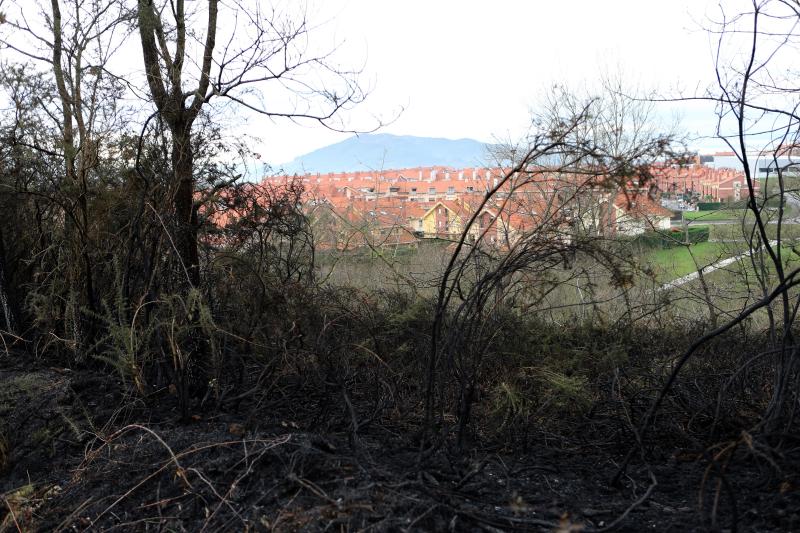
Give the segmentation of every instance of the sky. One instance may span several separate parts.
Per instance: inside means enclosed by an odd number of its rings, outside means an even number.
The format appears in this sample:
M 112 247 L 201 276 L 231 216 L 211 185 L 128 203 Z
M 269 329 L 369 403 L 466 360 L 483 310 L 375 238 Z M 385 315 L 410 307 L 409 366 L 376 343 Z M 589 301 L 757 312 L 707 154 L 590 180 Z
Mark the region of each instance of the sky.
M 401 3 L 382 0 L 326 0 L 311 7 L 309 16 L 323 23 L 315 31 L 316 43 L 338 43 L 337 62 L 346 66 L 363 66 L 361 80 L 372 89 L 366 101 L 346 117 L 349 128 L 368 131 L 381 121 L 390 123 L 379 131 L 393 134 L 453 138 L 469 138 L 484 141 L 520 139 L 527 129 L 531 113 L 547 88 L 558 82 L 576 88 L 595 84 L 603 73 L 618 74 L 632 86 L 658 91 L 666 97 L 695 92 L 713 81 L 712 43 L 703 28 L 708 18 L 720 12 L 712 0 L 563 0 L 555 1 L 525 0 L 407 0 Z M 297 156 L 345 138 L 351 134 L 330 132 L 316 124 L 296 125 L 253 117 L 246 128 L 263 139 L 257 149 L 271 163 L 287 162 Z M 686 131 L 701 136 L 713 133 L 714 115 L 707 105 L 663 104 L 657 110 L 666 123 L 678 114 Z M 693 142 L 700 147 L 719 146 L 714 141 L 700 138 Z
M 485 142 L 518 141 L 524 137 L 532 115 L 549 88 L 558 83 L 576 89 L 595 86 L 602 75 L 619 76 L 627 86 L 669 97 L 699 93 L 714 82 L 713 40 L 704 28 L 720 11 L 716 0 L 403 0 L 305 0 L 305 14 L 313 25 L 308 45 L 311 53 L 336 49 L 330 60 L 345 69 L 361 69 L 360 82 L 370 93 L 364 102 L 341 117 L 346 130 L 367 132 L 383 124 L 378 132 L 455 139 L 469 138 Z M 229 109 L 234 135 L 253 135 L 252 149 L 263 161 L 276 165 L 353 135 L 325 129 L 316 122 L 291 122 L 253 114 L 236 105 Z M 706 150 L 721 149 L 725 146 L 711 138 L 716 117 L 707 104 L 660 104 L 656 111 L 666 125 L 679 115 L 683 129 L 695 137 L 691 148 Z M 128 34 L 114 66 L 126 80 L 138 80 L 138 95 L 131 95 L 130 105 L 141 107 L 141 95 L 147 96 L 136 32 Z M 303 2 L 292 0 L 232 0 L 221 5 L 226 9 L 238 2 L 252 12 L 256 6 L 266 11 L 274 4 L 290 14 L 303 15 Z M 224 10 L 217 52 L 226 45 L 225 31 L 244 43 L 248 35 L 248 20 L 241 16 L 235 26 L 229 10 Z M 13 16 L 35 16 L 35 11 L 48 12 L 49 2 L 25 0 L 15 4 L 23 11 L 9 10 Z M 281 97 L 266 86 L 262 96 L 266 107 L 281 105 Z M 199 34 L 188 57 L 201 58 Z M 197 11 L 196 21 L 202 33 L 203 12 Z M 205 4 L 190 2 L 198 10 Z

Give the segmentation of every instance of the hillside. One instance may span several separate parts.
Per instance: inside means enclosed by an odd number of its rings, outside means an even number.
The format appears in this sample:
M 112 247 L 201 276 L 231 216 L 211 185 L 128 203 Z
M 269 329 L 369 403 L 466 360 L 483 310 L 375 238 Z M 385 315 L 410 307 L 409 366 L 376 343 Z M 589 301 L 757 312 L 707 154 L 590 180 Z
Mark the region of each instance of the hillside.
M 457 140 L 385 134 L 362 134 L 299 156 L 292 161 L 276 167 L 281 168 L 287 173 L 324 172 L 416 167 L 421 166 L 442 166 L 463 167 L 480 166 L 487 163 L 487 145 L 471 139 L 461 139 Z

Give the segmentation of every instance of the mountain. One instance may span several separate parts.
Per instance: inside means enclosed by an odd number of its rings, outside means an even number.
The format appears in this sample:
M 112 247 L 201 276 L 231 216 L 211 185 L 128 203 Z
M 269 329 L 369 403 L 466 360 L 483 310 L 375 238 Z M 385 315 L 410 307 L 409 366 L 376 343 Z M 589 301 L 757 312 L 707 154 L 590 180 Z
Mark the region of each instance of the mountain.
M 385 134 L 362 134 L 319 149 L 298 157 L 292 161 L 278 167 L 290 174 L 337 172 L 365 170 L 410 168 L 424 166 L 472 167 L 486 165 L 488 145 L 471 139 L 462 139 L 456 140 Z

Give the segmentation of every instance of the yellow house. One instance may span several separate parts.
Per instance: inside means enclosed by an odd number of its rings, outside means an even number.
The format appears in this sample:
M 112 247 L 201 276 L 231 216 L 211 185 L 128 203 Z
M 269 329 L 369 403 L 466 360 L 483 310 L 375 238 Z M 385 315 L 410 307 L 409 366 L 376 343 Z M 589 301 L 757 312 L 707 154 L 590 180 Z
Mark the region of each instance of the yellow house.
M 451 238 L 459 236 L 463 230 L 463 226 L 469 220 L 469 212 L 465 207 L 452 201 L 438 201 L 421 216 L 421 230 L 426 237 L 442 237 Z
M 425 238 L 442 238 L 455 239 L 460 237 L 466 225 L 474 214 L 473 208 L 468 203 L 443 200 L 436 202 L 433 206 L 422 212 L 410 223 L 415 230 L 424 234 Z M 496 211 L 485 207 L 470 228 L 467 242 L 474 243 L 481 239 L 487 244 L 494 244 L 500 240 L 501 225 L 497 224 L 498 217 Z

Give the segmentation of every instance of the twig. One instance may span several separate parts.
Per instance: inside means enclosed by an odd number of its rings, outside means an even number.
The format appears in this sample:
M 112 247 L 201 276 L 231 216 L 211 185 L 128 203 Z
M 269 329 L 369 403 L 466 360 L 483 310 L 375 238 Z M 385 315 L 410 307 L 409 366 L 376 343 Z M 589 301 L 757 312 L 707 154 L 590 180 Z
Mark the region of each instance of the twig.
M 795 278 L 800 273 L 800 269 L 795 269 L 785 277 L 785 281 L 780 284 L 770 293 L 760 300 L 746 308 L 730 321 L 695 340 L 679 359 L 675 365 L 668 379 L 643 419 L 639 434 L 639 441 L 643 443 L 647 432 L 650 428 L 654 418 L 667 394 L 675 382 L 682 368 L 694 354 L 698 348 L 710 340 L 728 331 L 759 309 L 768 305 L 791 288 L 800 284 Z M 611 482 L 612 486 L 618 486 L 621 477 L 637 450 L 640 447 L 632 447 L 622 462 Z
M 623 521 L 624 521 L 631 512 L 646 501 L 650 496 L 658 484 L 655 476 L 652 471 L 648 471 L 651 479 L 651 484 L 641 498 L 632 503 L 619 517 L 609 524 L 598 530 L 598 533 L 612 530 Z
M 16 526 L 18 533 L 23 533 L 23 531 L 18 522 L 12 506 L 4 496 L 3 500 L 9 510 L 9 512 L 11 516 L 15 526 Z

